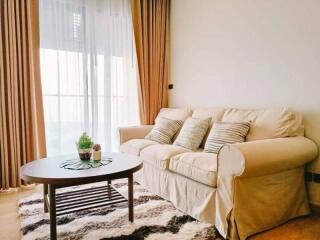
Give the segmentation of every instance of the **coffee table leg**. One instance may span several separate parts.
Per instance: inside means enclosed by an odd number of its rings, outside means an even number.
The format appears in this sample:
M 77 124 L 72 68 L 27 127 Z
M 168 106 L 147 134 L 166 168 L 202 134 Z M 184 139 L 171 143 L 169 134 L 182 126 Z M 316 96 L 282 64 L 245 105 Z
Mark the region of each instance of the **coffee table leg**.
M 43 184 L 43 192 L 44 206 L 44 212 L 48 213 L 46 212 L 48 212 L 47 200 L 48 190 L 48 186 L 47 184 Z
M 110 200 L 111 196 L 111 188 L 110 190 L 111 186 L 111 180 L 109 180 L 107 181 L 108 187 L 108 197 Z
M 49 203 L 50 209 L 50 239 L 52 240 L 56 240 L 57 238 L 56 221 L 56 189 L 54 185 L 49 185 L 49 191 L 50 205 Z
M 128 178 L 128 199 L 129 221 L 133 222 L 134 220 L 134 216 L 133 218 L 134 213 L 133 206 L 133 175 L 131 174 Z

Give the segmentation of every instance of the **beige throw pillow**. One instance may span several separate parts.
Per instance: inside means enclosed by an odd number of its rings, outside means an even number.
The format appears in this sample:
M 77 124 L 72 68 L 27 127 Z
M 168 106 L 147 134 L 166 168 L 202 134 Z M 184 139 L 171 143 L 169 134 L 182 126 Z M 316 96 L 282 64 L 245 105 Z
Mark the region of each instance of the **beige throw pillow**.
M 174 144 L 194 151 L 199 148 L 200 145 L 210 125 L 211 119 L 211 118 L 202 119 L 196 118 L 188 118 L 183 125 L 181 130 L 177 138 L 174 142 Z
M 174 136 L 180 129 L 183 124 L 183 120 L 174 120 L 162 117 L 157 117 L 155 125 L 151 131 L 145 138 L 146 139 L 152 140 L 163 144 L 168 144 L 172 143 L 172 139 Z
M 240 143 L 245 141 L 246 136 L 248 133 L 250 126 L 250 122 L 235 123 L 221 122 L 215 122 L 210 132 L 208 137 L 204 148 L 204 152 L 211 153 L 215 153 L 217 154 L 223 145 L 226 144 Z

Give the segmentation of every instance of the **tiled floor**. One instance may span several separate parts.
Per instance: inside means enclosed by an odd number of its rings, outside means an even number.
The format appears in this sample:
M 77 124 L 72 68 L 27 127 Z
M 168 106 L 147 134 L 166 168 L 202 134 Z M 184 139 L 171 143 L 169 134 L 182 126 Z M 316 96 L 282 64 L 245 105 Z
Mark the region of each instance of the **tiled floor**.
M 298 218 L 271 230 L 256 235 L 250 238 L 250 240 L 320 240 L 320 214 L 315 214 L 310 216 Z M 16 240 L 20 239 L 19 224 L 19 220 L 17 212 L 17 202 L 20 197 L 28 195 L 34 192 L 41 192 L 42 190 L 41 185 L 31 188 L 25 188 L 20 190 L 20 191 L 8 193 L 0 193 L 0 240 Z

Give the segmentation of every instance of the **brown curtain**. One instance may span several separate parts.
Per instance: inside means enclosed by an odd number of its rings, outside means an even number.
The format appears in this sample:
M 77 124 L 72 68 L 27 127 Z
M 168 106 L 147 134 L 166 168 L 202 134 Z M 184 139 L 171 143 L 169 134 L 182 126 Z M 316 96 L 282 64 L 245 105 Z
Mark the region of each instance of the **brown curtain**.
M 138 86 L 139 94 L 140 116 L 142 124 L 153 124 L 155 118 L 159 111 L 163 107 L 167 107 L 168 103 L 168 92 L 167 88 L 168 82 L 168 64 L 169 18 L 170 0 L 131 0 L 132 14 L 135 39 L 137 55 L 139 75 L 139 82 Z
M 0 189 L 6 189 L 13 187 L 19 187 L 21 184 L 19 173 L 20 166 L 30 161 L 46 156 L 44 121 L 42 99 L 40 76 L 39 49 L 39 12 L 38 0 L 0 0 L 0 31 L 1 35 L 0 40 L 0 171 Z

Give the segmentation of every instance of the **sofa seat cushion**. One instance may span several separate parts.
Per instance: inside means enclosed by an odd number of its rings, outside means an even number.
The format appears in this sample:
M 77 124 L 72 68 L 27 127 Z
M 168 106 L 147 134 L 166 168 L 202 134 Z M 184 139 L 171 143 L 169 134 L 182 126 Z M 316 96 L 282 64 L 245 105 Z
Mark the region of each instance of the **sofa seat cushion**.
M 157 168 L 162 169 L 168 169 L 169 166 L 169 162 L 172 157 L 186 152 L 191 152 L 191 150 L 178 146 L 174 145 L 160 144 L 158 145 L 152 145 L 145 148 L 140 152 L 140 157 L 143 162 L 146 162 L 152 165 Z
M 183 153 L 173 157 L 170 159 L 169 170 L 170 170 L 184 176 L 194 180 L 212 187 L 217 187 L 217 154 L 212 153 L 196 152 L 189 152 L 187 153 Z
M 132 139 L 124 143 L 120 146 L 120 152 L 134 155 L 139 156 L 141 151 L 145 148 L 152 145 L 160 145 L 160 144 L 154 141 L 146 139 Z

